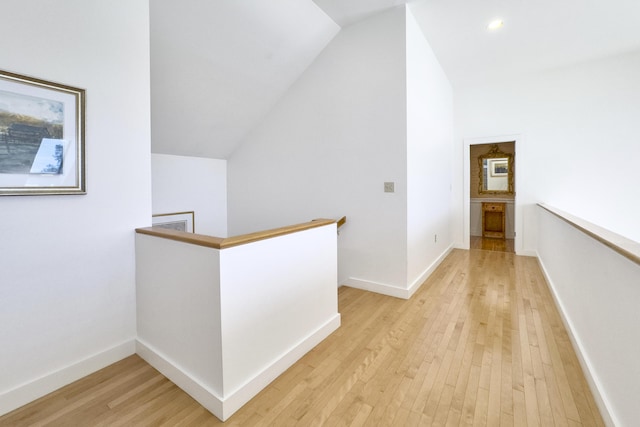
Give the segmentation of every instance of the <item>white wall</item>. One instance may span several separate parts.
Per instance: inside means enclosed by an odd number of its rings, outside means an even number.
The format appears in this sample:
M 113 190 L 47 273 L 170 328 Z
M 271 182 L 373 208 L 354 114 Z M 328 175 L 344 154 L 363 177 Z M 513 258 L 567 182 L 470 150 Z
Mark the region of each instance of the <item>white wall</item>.
M 33 196 L 0 198 L 0 363 L 0 414 L 5 412 L 134 352 L 135 324 L 135 283 L 134 228 L 149 225 L 151 212 L 150 165 L 148 1 L 120 0 L 106 2 L 95 0 L 58 0 L 46 1 L 4 0 L 2 4 L 3 23 L 0 27 L 0 68 L 86 89 L 86 138 L 87 196 Z
M 220 250 L 141 234 L 136 235 L 138 331 L 138 351 L 141 356 L 222 420 L 226 419 L 299 359 L 340 326 L 336 288 L 337 274 L 337 235 L 335 222 L 292 233 Z
M 425 270 L 444 253 L 452 243 L 451 215 L 452 211 L 451 186 L 451 175 L 453 144 L 453 96 L 451 86 L 408 6 L 406 19 L 407 61 L 407 234 L 408 257 L 407 282 L 423 281 Z
M 228 203 L 229 231 L 231 235 L 307 221 L 317 217 L 336 218 L 346 215 L 348 220 L 339 237 L 339 279 L 341 283 L 351 278 L 404 287 L 406 283 L 406 196 L 407 192 L 405 11 L 399 8 L 347 27 L 338 34 L 265 119 L 233 154 L 228 163 Z M 396 193 L 383 193 L 384 181 L 394 181 Z
M 337 249 L 336 224 L 329 224 L 324 226 L 220 250 L 220 297 L 223 303 L 221 310 L 223 352 L 224 395 L 226 399 L 244 389 L 248 382 L 261 375 L 284 356 L 330 324 L 340 323 L 336 288 L 337 282 Z M 247 260 L 251 260 L 253 268 L 247 269 Z M 260 278 L 256 277 L 255 271 L 260 271 Z
M 638 326 L 638 303 L 640 296 L 640 266 L 541 208 L 537 208 L 539 217 L 538 255 L 552 290 L 564 316 L 586 374 L 592 385 L 604 418 L 610 421 L 607 425 L 624 426 L 636 426 L 640 417 L 640 381 L 640 330 Z M 613 241 L 620 241 L 619 237 L 613 237 Z
M 223 379 L 220 280 L 221 267 L 219 250 L 151 236 L 136 234 L 137 295 L 137 339 L 141 345 L 140 355 L 148 360 L 148 351 L 157 356 L 148 361 L 155 366 L 155 359 L 160 357 L 188 375 L 211 393 L 220 398 L 224 397 Z M 168 373 L 163 373 L 186 390 L 191 391 Z
M 157 214 L 188 211 L 195 211 L 195 233 L 227 238 L 227 167 L 226 160 L 211 159 L 160 154 L 151 154 L 152 174 L 152 213 Z
M 570 212 L 634 240 L 640 241 L 640 224 L 637 220 L 640 202 L 637 184 L 640 180 L 640 169 L 637 164 L 640 153 L 640 81 L 637 77 L 640 72 L 640 53 L 636 52 L 606 59 L 502 81 L 455 88 L 455 139 L 457 147 L 455 176 L 456 224 L 456 242 L 462 242 L 464 225 L 462 217 L 462 208 L 466 195 L 462 194 L 463 139 L 508 134 L 520 134 L 524 137 L 516 147 L 517 177 L 516 202 L 523 207 L 523 246 L 526 251 L 535 251 L 537 230 L 535 210 L 535 203 L 541 201 Z M 603 170 L 603 160 L 611 165 Z

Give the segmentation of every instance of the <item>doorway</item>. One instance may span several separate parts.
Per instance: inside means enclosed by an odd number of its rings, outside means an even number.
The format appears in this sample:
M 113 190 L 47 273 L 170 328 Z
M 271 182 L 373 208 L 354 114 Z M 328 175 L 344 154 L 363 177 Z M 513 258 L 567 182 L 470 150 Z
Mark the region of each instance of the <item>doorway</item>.
M 522 210 L 519 203 L 517 190 L 519 181 L 516 176 L 521 163 L 516 152 L 521 153 L 521 143 L 522 139 L 520 135 L 505 135 L 501 136 L 474 138 L 465 138 L 464 143 L 464 240 L 466 248 L 520 253 L 522 249 Z M 482 180 L 492 177 L 492 173 L 496 176 L 507 173 L 502 167 L 509 158 L 502 153 L 507 153 L 512 159 L 511 167 L 512 179 L 511 186 L 501 187 L 495 191 L 490 189 L 481 190 Z M 483 212 L 490 209 L 501 211 L 504 215 L 502 233 L 487 233 L 483 233 L 484 224 Z M 479 162 L 479 156 L 497 150 L 497 156 L 487 156 L 498 165 L 493 169 L 492 162 Z M 493 215 L 486 218 L 493 218 L 497 212 L 488 212 Z
M 514 190 L 515 176 L 514 160 L 515 156 L 515 141 L 505 141 L 494 143 L 470 145 L 470 195 L 470 249 L 479 249 L 506 252 L 514 252 L 515 222 L 515 194 Z

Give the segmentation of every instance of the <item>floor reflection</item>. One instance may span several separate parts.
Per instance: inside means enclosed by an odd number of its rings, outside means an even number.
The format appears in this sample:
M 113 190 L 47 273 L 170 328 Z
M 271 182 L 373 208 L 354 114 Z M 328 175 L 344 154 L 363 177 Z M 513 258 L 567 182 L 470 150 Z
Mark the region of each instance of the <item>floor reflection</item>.
M 478 236 L 471 236 L 470 241 L 470 249 L 476 249 L 493 251 L 514 253 L 514 239 L 507 239 L 485 238 Z

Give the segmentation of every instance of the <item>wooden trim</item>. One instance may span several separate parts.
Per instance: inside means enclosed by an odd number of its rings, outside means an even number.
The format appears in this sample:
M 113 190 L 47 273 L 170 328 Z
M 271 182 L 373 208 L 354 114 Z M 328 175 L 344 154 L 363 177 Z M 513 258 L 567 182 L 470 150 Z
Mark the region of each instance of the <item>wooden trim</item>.
M 222 242 L 226 239 L 217 237 L 209 236 L 187 232 L 180 231 L 162 228 L 160 227 L 147 227 L 145 228 L 139 228 L 135 230 L 137 234 L 142 234 L 178 241 L 191 244 L 213 248 L 220 249 Z
M 564 221 L 613 250 L 637 264 L 640 265 L 640 243 L 634 241 L 589 222 L 578 217 L 572 215 L 553 207 L 539 202 L 538 206 Z
M 347 219 L 346 216 L 344 216 L 338 220 L 337 223 L 337 227 L 339 228 L 346 223 Z
M 488 197 L 484 198 L 470 198 L 470 203 L 474 203 L 478 204 L 480 203 L 487 202 L 492 203 L 490 202 L 496 203 L 494 202 L 500 203 L 511 204 L 511 205 L 515 204 L 515 199 L 510 199 L 494 197 Z
M 226 238 L 222 238 L 166 229 L 158 227 L 148 227 L 136 229 L 136 233 L 158 237 L 211 248 L 218 249 L 224 249 L 263 240 L 327 225 L 336 223 L 337 221 L 330 219 L 317 219 L 309 222 L 263 231 Z

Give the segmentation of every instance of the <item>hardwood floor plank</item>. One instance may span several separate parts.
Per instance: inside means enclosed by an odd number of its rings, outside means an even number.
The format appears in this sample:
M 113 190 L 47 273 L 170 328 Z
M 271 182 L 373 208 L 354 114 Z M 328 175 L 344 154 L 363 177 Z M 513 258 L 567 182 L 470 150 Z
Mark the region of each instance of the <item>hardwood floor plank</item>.
M 577 359 L 536 260 L 504 252 L 454 250 L 409 301 L 344 287 L 338 290 L 342 326 L 274 381 L 226 422 L 225 426 L 422 426 L 426 425 L 531 426 L 604 426 Z M 103 426 L 218 426 L 223 424 L 190 397 L 136 356 L 132 356 L 0 418 L 0 426 L 57 426 L 80 425 Z
M 514 246 L 514 239 L 485 238 L 478 236 L 471 236 L 470 241 L 470 249 L 482 250 L 495 251 L 515 253 Z
M 480 377 L 480 366 L 472 365 L 468 382 L 460 421 L 460 425 L 472 425 L 475 416 L 477 397 L 479 389 L 478 385 Z
M 529 426 L 527 418 L 527 414 L 524 394 L 525 394 L 524 390 L 518 390 L 514 389 L 513 394 L 513 400 L 514 404 L 513 408 L 514 412 L 514 421 L 516 426 Z

